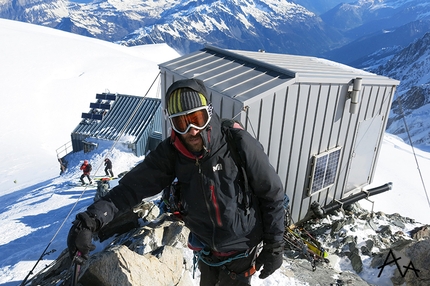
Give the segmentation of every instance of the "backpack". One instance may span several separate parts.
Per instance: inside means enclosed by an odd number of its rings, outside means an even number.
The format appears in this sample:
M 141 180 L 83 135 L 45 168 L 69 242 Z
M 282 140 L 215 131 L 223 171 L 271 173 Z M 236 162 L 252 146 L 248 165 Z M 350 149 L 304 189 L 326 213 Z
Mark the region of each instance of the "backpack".
M 245 168 L 246 164 L 242 154 L 238 148 L 234 136 L 231 131 L 232 128 L 237 128 L 233 126 L 235 123 L 239 124 L 241 128 L 245 130 L 241 122 L 231 119 L 221 119 L 222 132 L 226 135 L 226 139 L 230 152 L 235 163 L 239 170 L 242 174 L 243 180 L 243 196 L 242 201 L 246 208 L 246 213 L 249 214 L 250 205 L 249 207 L 250 202 L 250 198 L 252 195 L 252 191 L 249 186 L 248 179 Z M 289 207 L 289 197 L 284 193 L 284 208 L 286 212 Z
M 91 164 L 87 164 L 86 168 L 86 172 L 91 172 L 92 170 L 92 165 Z
M 238 124 L 244 131 L 245 129 L 241 122 L 232 119 L 222 118 L 221 121 L 221 129 L 222 133 L 226 136 L 226 141 L 232 157 L 242 176 L 243 180 L 243 193 L 241 199 L 245 207 L 246 213 L 247 214 L 249 213 L 250 205 L 250 198 L 252 194 L 249 185 L 248 179 L 245 168 L 246 163 L 241 153 L 238 149 L 233 133 L 232 134 L 231 129 L 235 128 L 234 125 Z

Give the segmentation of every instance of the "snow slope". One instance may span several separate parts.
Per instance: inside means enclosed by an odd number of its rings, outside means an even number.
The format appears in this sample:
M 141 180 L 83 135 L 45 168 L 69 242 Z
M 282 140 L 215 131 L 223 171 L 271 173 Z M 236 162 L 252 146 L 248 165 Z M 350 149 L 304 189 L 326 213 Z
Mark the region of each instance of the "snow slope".
M 159 72 L 158 64 L 178 57 L 178 53 L 165 44 L 133 47 L 128 47 L 35 25 L 8 20 L 0 19 L 0 36 L 1 40 L 0 51 L 1 104 L 0 109 L 2 156 L 0 162 L 0 194 L 8 193 L 26 186 L 30 183 L 39 182 L 55 176 L 60 172 L 55 150 L 70 140 L 70 135 L 79 122 L 81 113 L 89 111 L 89 103 L 95 101 L 96 93 L 106 92 L 144 96 Z M 154 98 L 157 94 L 156 85 L 147 95 Z

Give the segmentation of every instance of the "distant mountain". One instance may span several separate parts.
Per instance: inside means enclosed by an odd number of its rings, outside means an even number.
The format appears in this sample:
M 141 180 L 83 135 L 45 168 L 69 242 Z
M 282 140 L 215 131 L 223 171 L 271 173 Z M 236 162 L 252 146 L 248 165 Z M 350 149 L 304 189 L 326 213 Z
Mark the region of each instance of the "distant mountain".
M 342 38 L 341 34 L 323 23 L 319 17 L 301 6 L 284 1 L 268 0 L 255 0 L 246 2 L 226 1 L 203 2 L 199 6 L 186 7 L 182 4 L 164 12 L 165 17 L 155 22 L 154 24 L 138 30 L 128 37 L 119 42 L 126 45 L 134 45 L 152 43 L 166 42 L 183 54 L 202 48 L 205 42 L 223 48 L 253 50 L 264 50 L 270 52 L 298 54 L 309 54 L 316 55 L 323 51 L 327 51 Z
M 271 52 L 319 56 L 355 66 L 366 60 L 367 55 L 387 51 L 392 54 L 393 48 L 402 48 L 423 35 L 423 31 L 427 31 L 430 17 L 430 0 L 362 0 L 358 1 L 346 0 L 208 0 L 125 1 L 111 0 L 88 1 L 46 0 L 1 0 L 0 5 L 0 17 L 52 27 L 66 31 L 131 46 L 150 43 L 166 43 L 182 54 L 188 53 L 202 48 L 205 43 L 224 48 L 250 50 L 264 50 Z
M 155 1 L 136 0 L 132 1 L 104 0 L 71 2 L 66 0 L 0 0 L 0 17 L 47 26 L 128 46 L 152 43 L 166 43 L 181 54 L 186 54 L 202 48 L 206 43 L 222 48 L 246 50 L 264 50 L 268 52 L 317 56 L 356 67 L 369 70 L 401 80 L 398 90 L 399 97 L 417 104 L 412 106 L 406 105 L 406 114 L 417 114 L 421 103 L 425 105 L 429 97 L 428 82 L 420 75 L 430 74 L 430 68 L 421 57 L 414 57 L 421 42 L 421 49 L 425 50 L 426 32 L 430 30 L 430 0 L 343 0 L 314 0 L 177 0 Z M 389 122 L 388 131 L 397 134 L 401 134 L 400 129 L 395 127 L 399 120 L 399 108 L 393 102 L 393 112 Z M 418 138 L 416 142 L 430 145 L 430 139 Z
M 344 36 L 348 39 L 346 45 L 323 54 L 326 58 L 356 67 L 361 67 L 361 61 L 367 61 L 366 56 L 377 53 L 380 56 L 387 52 L 386 56 L 392 54 L 394 50 L 405 47 L 415 40 L 422 37 L 426 32 L 430 30 L 430 0 L 410 0 L 406 1 L 392 0 L 361 0 L 357 2 L 342 4 L 321 15 L 322 20 L 327 24 L 342 32 Z
M 383 29 L 368 35 L 359 38 L 339 48 L 324 53 L 324 57 L 345 64 L 358 68 L 368 67 L 371 62 L 384 60 L 407 46 L 412 42 L 420 38 L 430 30 L 430 17 L 429 19 L 417 20 L 395 28 L 389 29 Z
M 57 23 L 59 23 L 63 17 L 68 17 L 69 13 L 69 2 L 65 0 L 2 0 L 0 3 L 0 18 L 2 18 L 41 25 L 51 27 L 55 27 Z
M 290 2 L 292 2 L 298 4 L 315 13 L 318 15 L 320 15 L 332 9 L 338 5 L 341 4 L 354 2 L 357 0 L 326 0 L 322 1 L 314 0 L 294 0 Z
M 315 55 L 331 49 L 342 41 L 342 34 L 325 24 L 320 17 L 302 6 L 283 0 L 254 0 L 244 1 L 228 0 L 190 1 L 184 0 L 150 1 L 97 1 L 89 3 L 76 3 L 63 0 L 43 0 L 23 1 L 12 0 L 0 3 L 0 17 L 53 27 L 67 31 L 127 45 L 134 45 L 165 42 L 182 54 L 188 53 L 201 48 L 207 43 L 223 48 L 254 50 L 260 49 L 272 52 Z
M 414 145 L 427 149 L 430 144 L 430 109 L 430 33 L 426 33 L 423 37 L 394 55 L 389 61 L 375 69 L 370 71 L 393 78 L 401 81 L 396 93 L 396 98 L 393 102 L 390 117 L 387 126 L 387 132 L 398 135 L 409 144 L 409 134 Z M 405 120 L 407 125 L 405 127 Z

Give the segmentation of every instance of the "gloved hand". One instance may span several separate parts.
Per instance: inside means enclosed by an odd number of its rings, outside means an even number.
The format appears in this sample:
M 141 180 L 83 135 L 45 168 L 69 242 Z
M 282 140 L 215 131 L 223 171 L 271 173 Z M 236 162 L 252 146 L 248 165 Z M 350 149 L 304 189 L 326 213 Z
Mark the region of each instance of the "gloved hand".
M 256 270 L 258 271 L 263 265 L 263 268 L 259 276 L 260 279 L 265 279 L 274 272 L 281 266 L 283 261 L 284 243 L 282 242 L 276 242 L 271 244 L 265 244 L 262 250 L 258 256 L 256 260 Z
M 96 220 L 90 216 L 87 212 L 77 214 L 76 219 L 73 223 L 73 225 L 70 230 L 67 239 L 67 243 L 69 251 L 70 258 L 73 260 L 78 250 L 81 253 L 80 258 L 75 260 L 77 263 L 82 264 L 88 257 L 89 252 L 95 249 L 95 245 L 92 242 L 92 235 L 98 228 L 98 224 Z

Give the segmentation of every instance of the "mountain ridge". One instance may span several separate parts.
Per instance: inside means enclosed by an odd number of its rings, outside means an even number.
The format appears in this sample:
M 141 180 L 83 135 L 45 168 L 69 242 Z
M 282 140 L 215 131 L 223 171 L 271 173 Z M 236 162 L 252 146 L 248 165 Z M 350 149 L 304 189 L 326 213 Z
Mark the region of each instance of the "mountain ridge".
M 321 0 L 312 2 L 305 0 L 296 1 L 276 0 L 211 0 L 207 1 L 173 0 L 151 2 L 140 0 L 123 2 L 119 0 L 103 0 L 86 3 L 80 3 L 63 0 L 3 0 L 0 4 L 0 17 L 37 24 L 108 41 L 127 46 L 160 43 L 166 43 L 182 55 L 201 49 L 207 44 L 228 49 L 262 51 L 320 57 L 401 80 L 397 93 L 401 97 L 410 89 L 408 98 L 422 94 L 428 95 L 428 89 L 418 86 L 429 82 L 425 75 L 430 73 L 430 66 L 425 62 L 413 63 L 419 59 L 407 56 L 409 63 L 400 57 L 408 48 L 408 55 L 419 52 L 416 46 L 408 47 L 411 43 L 422 40 L 430 27 L 430 0 L 375 0 L 343 1 L 331 0 L 332 9 L 324 11 L 323 7 L 328 4 Z M 412 71 L 404 76 L 393 72 L 393 62 L 387 63 L 392 59 L 399 59 L 404 67 L 400 69 Z M 420 129 L 424 125 L 415 120 L 411 129 Z M 430 145 L 430 138 L 425 140 L 421 138 L 416 143 Z M 389 123 L 399 120 L 394 111 Z M 399 135 L 400 127 L 390 131 Z M 323 12 L 320 16 L 310 10 Z M 308 9 L 303 5 L 311 5 L 312 9 Z M 423 45 L 420 49 L 430 50 Z M 421 72 L 413 72 L 415 68 Z M 407 114 L 414 113 L 410 109 Z

